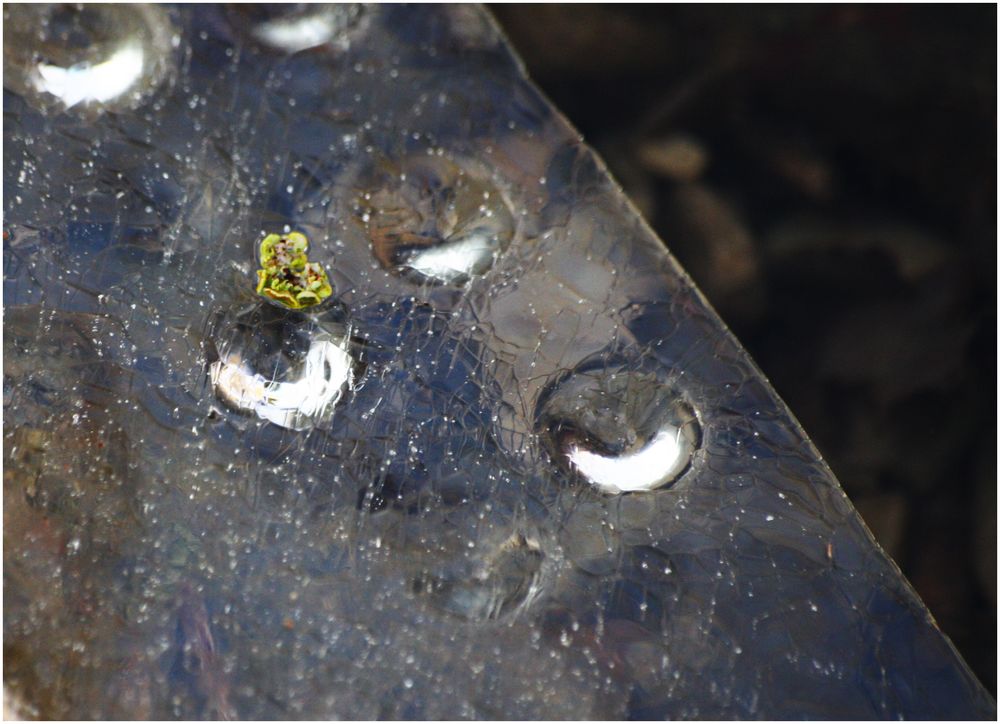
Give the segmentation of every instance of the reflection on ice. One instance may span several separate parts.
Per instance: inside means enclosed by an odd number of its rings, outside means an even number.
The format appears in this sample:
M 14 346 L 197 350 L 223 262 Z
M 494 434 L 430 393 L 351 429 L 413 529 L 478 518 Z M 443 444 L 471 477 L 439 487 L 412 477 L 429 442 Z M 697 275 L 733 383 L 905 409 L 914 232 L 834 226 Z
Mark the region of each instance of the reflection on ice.
M 438 246 L 424 249 L 414 253 L 403 262 L 404 266 L 426 277 L 438 280 L 446 284 L 455 283 L 487 270 L 492 265 L 495 256 L 500 249 L 499 238 L 486 229 L 477 228 L 457 238 L 453 238 Z
M 688 462 L 691 452 L 691 442 L 678 427 L 671 426 L 658 432 L 646 446 L 635 452 L 615 457 L 601 454 L 586 448 L 577 443 L 570 445 L 567 455 L 570 462 L 586 479 L 604 492 L 617 493 L 653 489 L 674 478 Z
M 250 369 L 238 352 L 230 352 L 223 358 L 212 363 L 210 367 L 211 382 L 222 399 L 237 409 L 254 412 L 260 417 L 283 427 L 297 430 L 306 429 L 336 404 L 345 389 L 350 387 L 353 379 L 352 360 L 342 341 L 337 341 L 327 338 L 316 338 L 302 363 L 288 373 L 285 380 L 270 379 Z
M 307 9 L 287 11 L 280 15 L 266 19 L 253 26 L 251 33 L 257 40 L 280 50 L 293 53 L 326 44 L 341 34 L 354 22 L 361 9 L 357 6 L 319 4 L 321 5 L 308 5 Z
M 554 386 L 542 401 L 539 424 L 552 456 L 573 475 L 609 494 L 651 490 L 673 482 L 688 468 L 701 437 L 700 426 L 693 409 L 672 387 L 663 383 L 655 373 L 632 369 L 625 363 L 597 360 L 585 363 Z
M 295 18 L 287 20 L 278 20 L 266 21 L 255 28 L 253 32 L 256 37 L 267 44 L 289 51 L 294 52 L 323 44 L 329 40 L 335 30 L 330 18 L 321 16 Z
M 249 369 L 237 353 L 228 354 L 226 358 L 212 363 L 210 370 L 212 383 L 221 398 L 240 410 L 249 410 L 277 425 L 300 431 L 308 427 L 310 422 L 320 417 L 340 399 L 345 387 L 350 387 L 352 379 L 351 357 L 340 343 L 325 339 L 316 339 L 310 348 L 305 360 L 288 381 L 271 380 Z
M 375 258 L 388 270 L 425 282 L 460 285 L 489 270 L 499 254 L 507 247 L 514 234 L 515 222 L 504 194 L 483 170 L 474 167 L 467 170 L 447 158 L 436 156 L 409 156 L 398 164 L 386 162 L 381 166 L 371 169 L 361 183 L 366 189 L 358 205 L 362 221 L 367 225 Z
M 268 302 L 257 302 L 232 317 L 221 313 L 209 335 L 209 379 L 218 398 L 237 411 L 252 414 L 288 429 L 303 430 L 313 427 L 328 416 L 334 406 L 354 383 L 354 359 L 348 350 L 350 329 L 339 317 L 337 309 L 328 309 L 323 313 L 313 316 L 280 308 Z
M 67 68 L 42 62 L 37 65 L 37 73 L 30 79 L 39 92 L 48 93 L 60 99 L 68 108 L 83 102 L 107 102 L 128 91 L 142 76 L 144 55 L 143 50 L 137 41 L 131 40 L 124 46 L 116 50 L 106 61 L 95 64 L 79 63 Z

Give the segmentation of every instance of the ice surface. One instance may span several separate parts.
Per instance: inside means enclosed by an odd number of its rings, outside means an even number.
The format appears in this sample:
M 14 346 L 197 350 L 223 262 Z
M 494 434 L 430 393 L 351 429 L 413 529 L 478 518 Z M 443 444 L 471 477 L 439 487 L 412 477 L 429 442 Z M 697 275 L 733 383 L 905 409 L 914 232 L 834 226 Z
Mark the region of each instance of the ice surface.
M 4 682 L 27 710 L 46 717 L 437 718 L 742 718 L 995 717 L 995 707 L 892 562 L 881 552 L 791 414 L 579 138 L 530 83 L 484 11 L 464 6 L 263 9 L 187 5 L 160 13 L 128 7 L 4 8 Z M 334 295 L 315 312 L 285 312 L 254 295 L 255 246 L 265 234 L 302 231 L 334 284 Z M 138 37 L 149 61 L 120 98 L 51 93 L 32 81 L 44 66 L 84 75 Z M 217 389 L 220 361 L 296 393 L 293 412 L 269 415 Z M 612 469 L 653 489 L 621 494 L 596 482 L 579 463 L 600 459 L 602 482 Z M 675 443 L 655 476 L 646 458 L 666 429 Z M 321 407 L 300 383 L 315 377 Z M 327 343 L 343 351 L 325 368 Z

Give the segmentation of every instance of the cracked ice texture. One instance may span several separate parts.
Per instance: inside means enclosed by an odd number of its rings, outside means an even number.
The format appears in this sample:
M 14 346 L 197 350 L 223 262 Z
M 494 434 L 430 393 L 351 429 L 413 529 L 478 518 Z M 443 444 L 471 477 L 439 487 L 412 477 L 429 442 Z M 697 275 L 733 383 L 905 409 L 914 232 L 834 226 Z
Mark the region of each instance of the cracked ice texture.
M 791 718 L 994 718 L 996 707 L 869 533 L 791 414 L 578 136 L 534 88 L 484 12 L 463 6 L 314 9 L 317 17 L 291 30 L 244 9 L 185 5 L 165 15 L 60 19 L 78 29 L 158 23 L 154 77 L 125 102 L 61 105 L 29 90 L 28 67 L 5 63 L 4 210 L 5 683 L 29 709 L 48 717 Z M 546 402 L 581 374 L 658 380 L 698 415 L 698 443 L 679 477 L 652 491 L 611 496 L 594 489 L 565 462 Z M 220 404 L 206 369 L 218 343 L 250 317 L 252 338 L 294 356 L 316 331 L 349 333 L 358 382 L 314 428 L 293 431 Z M 286 226 L 305 233 L 333 283 L 336 303 L 316 317 L 282 317 L 252 296 L 255 243 Z M 626 391 L 619 411 L 579 409 L 566 423 L 585 433 L 631 414 Z M 457 274 L 452 252 L 396 266 L 408 253 L 471 242 L 477 262 Z M 5 55 L 35 39 L 5 36 Z

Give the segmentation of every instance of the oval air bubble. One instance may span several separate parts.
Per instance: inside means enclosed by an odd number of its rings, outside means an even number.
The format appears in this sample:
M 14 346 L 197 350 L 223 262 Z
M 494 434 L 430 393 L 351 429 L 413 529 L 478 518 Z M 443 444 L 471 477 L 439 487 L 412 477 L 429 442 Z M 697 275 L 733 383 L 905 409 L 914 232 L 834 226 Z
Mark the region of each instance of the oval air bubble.
M 485 173 L 468 170 L 441 156 L 413 156 L 396 165 L 383 164 L 362 185 L 368 190 L 358 202 L 360 217 L 367 226 L 375 258 L 387 270 L 418 281 L 459 286 L 490 269 L 498 256 L 509 244 L 515 232 L 514 218 L 504 194 Z
M 545 559 L 538 542 L 519 534 L 514 534 L 479 560 L 436 575 L 423 575 L 413 581 L 413 592 L 427 597 L 433 606 L 449 614 L 471 621 L 494 620 L 502 618 L 531 602 L 539 594 L 542 569 Z
M 117 4 L 41 5 L 4 5 L 4 85 L 42 108 L 68 109 L 77 106 L 102 109 L 134 108 L 164 79 L 171 65 L 175 33 L 166 10 L 158 6 Z
M 347 37 L 360 25 L 366 9 L 358 5 L 291 3 L 277 6 L 271 4 L 241 5 L 231 6 L 232 22 L 241 30 L 249 25 L 249 32 L 255 40 L 277 50 L 292 53 L 332 43 L 347 48 Z
M 210 381 L 217 396 L 232 409 L 257 416 L 282 427 L 298 431 L 312 428 L 328 417 L 345 392 L 352 388 L 355 378 L 355 362 L 349 351 L 349 330 L 346 325 L 321 323 L 303 314 L 282 312 L 265 303 L 260 303 L 240 315 L 212 341 L 215 351 L 209 365 Z
M 573 478 L 582 479 L 604 493 L 617 494 L 655 489 L 673 482 L 687 469 L 700 442 L 700 427 L 694 409 L 675 390 L 650 372 L 630 370 L 622 366 L 604 366 L 575 371 L 544 396 L 538 418 L 539 429 L 552 456 Z

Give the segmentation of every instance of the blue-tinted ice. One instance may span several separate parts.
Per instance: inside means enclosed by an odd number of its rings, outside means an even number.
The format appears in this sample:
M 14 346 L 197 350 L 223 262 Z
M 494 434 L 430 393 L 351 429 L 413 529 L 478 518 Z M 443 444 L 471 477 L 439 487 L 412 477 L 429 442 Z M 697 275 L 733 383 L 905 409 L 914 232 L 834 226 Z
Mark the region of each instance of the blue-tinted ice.
M 894 565 L 879 549 L 795 420 L 579 137 L 535 90 L 483 11 L 470 7 L 263 7 L 4 6 L 4 682 L 24 711 L 47 717 L 277 718 L 743 718 L 996 717 L 995 707 Z M 255 247 L 264 234 L 302 231 L 334 284 L 334 296 L 315 309 L 293 313 L 254 295 Z

